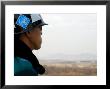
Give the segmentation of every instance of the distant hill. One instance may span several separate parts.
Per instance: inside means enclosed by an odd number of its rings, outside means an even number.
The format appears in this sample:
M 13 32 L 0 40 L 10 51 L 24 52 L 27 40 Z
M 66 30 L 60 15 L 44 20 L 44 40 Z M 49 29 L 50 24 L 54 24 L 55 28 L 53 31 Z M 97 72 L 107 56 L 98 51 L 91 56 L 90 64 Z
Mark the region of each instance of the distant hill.
M 59 59 L 49 60 L 51 59 L 47 60 L 48 59 L 44 60 L 46 59 L 42 59 L 38 61 L 41 61 L 39 62 L 44 64 L 47 63 L 62 63 L 60 64 L 65 63 L 73 64 L 76 63 L 97 63 L 97 61 L 95 60 L 65 60 Z
M 63 60 L 66 61 L 82 61 L 80 60 L 84 61 L 88 61 L 95 60 L 93 61 L 97 60 L 97 58 L 96 54 L 89 53 L 75 54 L 70 54 L 56 53 L 58 54 L 53 54 L 45 56 L 39 59 L 41 60 L 45 59 L 46 60 L 51 60 L 49 61 L 53 60 L 54 62 L 54 60 L 59 61 Z

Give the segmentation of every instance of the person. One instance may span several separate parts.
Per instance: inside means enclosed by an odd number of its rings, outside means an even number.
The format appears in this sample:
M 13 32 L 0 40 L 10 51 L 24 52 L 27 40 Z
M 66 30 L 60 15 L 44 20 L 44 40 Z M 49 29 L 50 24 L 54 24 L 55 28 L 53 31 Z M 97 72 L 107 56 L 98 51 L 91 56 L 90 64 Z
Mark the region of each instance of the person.
M 45 73 L 45 69 L 39 62 L 37 58 L 32 52 L 32 50 L 37 50 L 41 48 L 42 38 L 41 39 L 42 31 L 42 26 L 47 25 L 43 20 L 40 14 L 14 14 L 14 76 L 37 76 L 41 74 L 44 74 Z

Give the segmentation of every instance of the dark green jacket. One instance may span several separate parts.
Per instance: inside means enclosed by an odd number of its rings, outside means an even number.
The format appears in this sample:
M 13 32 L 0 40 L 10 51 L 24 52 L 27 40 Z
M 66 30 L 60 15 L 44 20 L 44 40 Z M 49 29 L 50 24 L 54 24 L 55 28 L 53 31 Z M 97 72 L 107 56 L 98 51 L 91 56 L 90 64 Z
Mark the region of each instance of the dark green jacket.
M 38 75 L 37 71 L 34 70 L 32 64 L 27 60 L 19 57 L 15 57 L 14 60 L 14 75 L 17 76 L 33 76 Z

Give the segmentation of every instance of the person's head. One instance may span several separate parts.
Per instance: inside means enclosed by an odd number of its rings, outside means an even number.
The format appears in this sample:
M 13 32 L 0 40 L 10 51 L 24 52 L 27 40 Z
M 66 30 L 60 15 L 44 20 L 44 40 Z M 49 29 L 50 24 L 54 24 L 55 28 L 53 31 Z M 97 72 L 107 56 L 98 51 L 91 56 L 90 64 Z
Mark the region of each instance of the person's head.
M 19 15 L 18 18 L 21 18 L 21 20 L 19 19 L 15 21 L 16 22 L 15 24 L 16 24 L 16 27 L 17 29 L 16 28 L 14 33 L 15 33 L 15 35 L 20 35 L 18 37 L 19 39 L 22 40 L 26 45 L 29 46 L 32 50 L 35 49 L 37 50 L 41 48 L 42 38 L 41 35 L 42 35 L 42 27 L 43 25 L 48 25 L 44 23 L 41 17 L 39 14 L 29 15 L 29 14 L 28 15 L 27 14 L 25 15 L 23 14 L 23 15 Z M 23 20 L 25 23 L 26 21 L 24 21 L 23 19 L 29 20 L 30 19 L 30 21 L 31 23 L 27 25 L 27 27 L 25 26 L 26 24 L 23 25 L 23 24 L 19 22 L 20 21 Z M 24 18 L 23 17 L 22 18 L 20 16 L 27 16 L 26 18 L 25 17 Z M 28 17 L 29 19 L 27 19 L 27 17 Z M 29 17 L 30 16 L 30 18 Z M 31 18 L 31 19 L 30 18 Z M 18 22 L 17 22 L 18 21 Z M 24 27 L 23 27 L 24 26 Z

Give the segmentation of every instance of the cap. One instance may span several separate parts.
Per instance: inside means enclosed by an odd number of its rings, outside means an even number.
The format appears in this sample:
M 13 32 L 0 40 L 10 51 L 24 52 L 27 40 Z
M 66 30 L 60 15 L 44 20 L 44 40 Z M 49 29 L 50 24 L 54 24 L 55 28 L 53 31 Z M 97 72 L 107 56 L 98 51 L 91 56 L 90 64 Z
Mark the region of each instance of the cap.
M 31 30 L 36 26 L 40 26 L 49 25 L 45 23 L 42 18 L 40 14 L 14 14 L 14 34 L 18 34 L 26 32 Z

